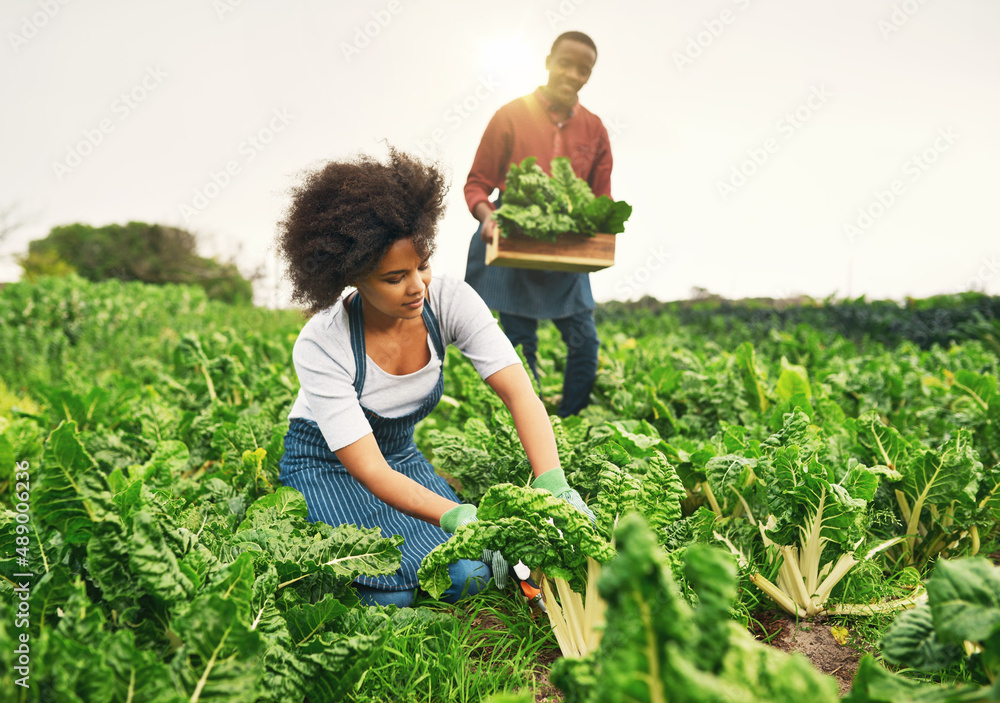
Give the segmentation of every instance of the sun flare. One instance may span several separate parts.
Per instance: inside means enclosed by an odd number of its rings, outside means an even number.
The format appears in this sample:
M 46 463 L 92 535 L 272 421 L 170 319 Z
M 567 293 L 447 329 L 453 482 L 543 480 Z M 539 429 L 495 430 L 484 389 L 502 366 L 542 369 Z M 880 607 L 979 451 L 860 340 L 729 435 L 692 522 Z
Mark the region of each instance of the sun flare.
M 493 76 L 502 84 L 503 88 L 516 92 L 527 92 L 545 80 L 544 58 L 539 55 L 538 48 L 531 45 L 521 36 L 507 36 L 493 39 L 487 42 L 483 47 L 481 55 L 481 62 L 486 73 Z

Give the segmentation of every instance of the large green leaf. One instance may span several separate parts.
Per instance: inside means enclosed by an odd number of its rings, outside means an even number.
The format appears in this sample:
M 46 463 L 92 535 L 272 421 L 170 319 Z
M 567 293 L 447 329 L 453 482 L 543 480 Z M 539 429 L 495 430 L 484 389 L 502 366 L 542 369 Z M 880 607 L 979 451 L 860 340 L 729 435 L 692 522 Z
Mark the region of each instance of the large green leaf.
M 955 561 L 939 560 L 927 585 L 928 595 L 934 616 L 934 625 L 940 641 L 948 643 L 960 643 L 964 641 L 984 642 L 1000 631 L 1000 569 L 984 558 L 971 558 Z
M 635 509 L 635 504 L 639 494 L 641 483 L 625 469 L 610 462 L 604 462 L 603 469 L 600 474 L 600 488 L 596 500 L 591 502 L 590 506 L 597 516 L 597 526 L 601 533 L 610 536 L 621 517 L 628 512 Z
M 310 524 L 298 518 L 284 518 L 277 522 L 271 521 L 276 513 L 275 508 L 266 508 L 253 514 L 222 551 L 254 549 L 269 554 L 276 566 L 281 583 L 298 580 L 312 574 L 324 574 L 349 581 L 362 574 L 373 576 L 392 573 L 399 568 L 401 557 L 399 548 L 404 538 L 396 535 L 383 539 L 379 528 L 358 528 L 353 525 L 341 525 L 334 528 L 320 523 Z M 255 520 L 262 520 L 268 524 L 254 528 L 251 523 Z
M 807 371 L 804 366 L 791 364 L 783 357 L 781 363 L 781 372 L 776 385 L 775 394 L 780 400 L 787 401 L 797 394 L 801 394 L 807 398 L 811 398 L 811 393 Z
M 132 533 L 129 540 L 128 562 L 142 589 L 169 607 L 175 605 L 177 601 L 184 601 L 193 591 L 194 585 L 181 569 L 176 554 L 168 547 L 164 536 L 163 529 L 156 516 L 146 510 L 140 510 L 132 516 Z
M 975 497 L 975 488 L 970 489 L 970 483 L 983 468 L 976 455 L 967 432 L 960 431 L 956 438 L 939 450 L 927 450 L 918 455 L 902 467 L 903 478 L 902 487 L 914 511 L 931 506 L 947 506 L 953 502 L 971 503 Z
M 735 356 L 741 373 L 745 397 L 751 408 L 756 412 L 763 413 L 768 410 L 769 404 L 763 385 L 761 375 L 758 369 L 752 344 L 748 342 L 744 342 L 736 349 Z
M 730 611 L 736 592 L 736 572 L 731 558 L 718 550 L 702 546 L 686 549 L 683 558 L 684 569 L 699 605 L 692 609 L 681 592 L 667 564 L 666 556 L 639 516 L 633 514 L 622 520 L 615 534 L 618 556 L 603 567 L 599 588 L 607 603 L 606 626 L 599 648 L 589 660 L 561 660 L 553 669 L 553 678 L 564 690 L 567 700 L 595 703 L 649 703 L 676 701 L 695 703 L 708 700 L 745 701 L 809 701 L 834 703 L 837 699 L 835 681 L 816 672 L 800 654 L 792 657 L 757 642 L 742 628 L 731 621 Z
M 32 496 L 32 509 L 40 523 L 61 533 L 64 541 L 71 544 L 85 544 L 103 521 L 118 522 L 117 514 L 105 479 L 99 472 L 93 459 L 82 445 L 73 422 L 64 422 L 49 436 L 37 487 Z
M 147 701 L 151 703 L 186 703 L 190 699 L 184 692 L 176 688 L 168 665 L 159 657 L 157 652 L 138 648 L 132 630 L 118 630 L 110 635 L 101 648 L 102 658 L 113 675 L 100 681 L 100 685 L 110 694 L 112 701 Z
M 941 642 L 935 633 L 932 609 L 925 605 L 904 612 L 897 616 L 883 638 L 881 645 L 882 652 L 887 660 L 901 666 L 908 666 L 923 671 L 937 671 L 949 666 L 961 658 L 962 650 L 958 644 Z
M 684 554 L 684 576 L 690 588 L 698 593 L 698 607 L 693 614 L 699 640 L 694 653 L 698 668 L 713 672 L 718 670 L 728 651 L 725 647 L 718 646 L 719 642 L 724 642 L 728 639 L 730 622 L 729 612 L 737 597 L 737 577 L 736 566 L 733 560 L 716 549 L 700 544 L 692 544 Z
M 290 515 L 299 517 L 304 519 L 308 517 L 308 507 L 304 497 L 298 490 L 285 486 L 281 486 L 273 493 L 259 498 L 246 508 L 247 517 L 258 511 L 268 508 L 274 508 L 278 515 Z
M 965 370 L 959 370 L 954 374 L 953 389 L 969 397 L 982 412 L 986 412 L 997 394 L 997 377 L 989 374 L 980 374 Z
M 240 619 L 238 604 L 215 593 L 195 599 L 183 612 L 171 620 L 170 628 L 184 644 L 174 656 L 173 669 L 179 674 L 190 703 L 214 700 L 253 703 L 260 694 L 260 682 L 262 675 L 258 658 L 264 647 L 262 636 Z
M 153 456 L 141 467 L 141 473 L 144 481 L 148 486 L 168 488 L 187 468 L 190 457 L 189 449 L 184 443 L 177 440 L 168 440 L 159 442 Z
M 107 529 L 91 537 L 87 544 L 87 570 L 108 603 L 124 607 L 141 597 L 144 593 L 140 580 L 128 565 L 132 544 L 125 534 L 124 529 L 120 527 L 116 529 Z
M 357 635 L 346 637 L 328 633 L 315 637 L 299 649 L 298 658 L 311 670 L 306 682 L 307 697 L 310 702 L 323 703 L 341 703 L 370 666 L 389 636 L 387 631 L 377 635 Z
M 323 632 L 327 631 L 327 627 L 339 617 L 348 612 L 347 608 L 331 594 L 326 594 L 323 599 L 314 604 L 304 603 L 288 610 L 283 614 L 290 636 L 297 646 L 301 646 Z
M 910 458 L 913 451 L 913 447 L 900 434 L 896 429 L 885 425 L 882 420 L 877 410 L 870 410 L 861 415 L 856 422 L 858 441 L 870 452 L 865 459 L 871 463 L 884 465 L 900 471 Z
M 253 617 L 255 575 L 255 562 L 253 552 L 243 552 L 234 561 L 212 575 L 211 580 L 204 590 L 216 593 L 226 600 L 230 600 L 237 605 L 241 618 L 248 619 Z

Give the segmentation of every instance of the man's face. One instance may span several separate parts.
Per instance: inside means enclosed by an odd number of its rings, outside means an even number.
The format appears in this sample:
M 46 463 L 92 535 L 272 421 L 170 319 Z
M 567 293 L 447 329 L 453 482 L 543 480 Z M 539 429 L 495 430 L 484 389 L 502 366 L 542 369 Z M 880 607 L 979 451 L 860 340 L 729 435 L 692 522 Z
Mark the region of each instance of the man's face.
M 596 52 L 586 44 L 573 40 L 564 39 L 557 44 L 555 51 L 546 58 L 546 68 L 549 72 L 547 87 L 548 96 L 554 104 L 564 107 L 571 107 L 576 103 L 579 90 L 587 83 L 596 60 Z

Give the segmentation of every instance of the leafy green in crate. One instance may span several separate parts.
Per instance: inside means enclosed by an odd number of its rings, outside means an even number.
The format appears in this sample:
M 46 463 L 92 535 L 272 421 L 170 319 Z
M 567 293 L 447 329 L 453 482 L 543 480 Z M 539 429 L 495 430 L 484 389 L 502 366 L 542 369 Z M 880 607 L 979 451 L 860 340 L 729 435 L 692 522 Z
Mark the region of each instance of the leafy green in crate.
M 631 214 L 632 207 L 624 201 L 614 201 L 606 195 L 595 197 L 586 181 L 576 176 L 568 157 L 557 157 L 551 161 L 551 178 L 537 165 L 535 157 L 528 157 L 519 164 L 512 164 L 507 176 L 501 206 L 492 216 L 500 225 L 502 235 L 519 234 L 542 240 L 555 241 L 557 235 L 563 233 L 576 233 L 590 235 L 597 233 L 619 234 L 624 231 L 624 224 Z

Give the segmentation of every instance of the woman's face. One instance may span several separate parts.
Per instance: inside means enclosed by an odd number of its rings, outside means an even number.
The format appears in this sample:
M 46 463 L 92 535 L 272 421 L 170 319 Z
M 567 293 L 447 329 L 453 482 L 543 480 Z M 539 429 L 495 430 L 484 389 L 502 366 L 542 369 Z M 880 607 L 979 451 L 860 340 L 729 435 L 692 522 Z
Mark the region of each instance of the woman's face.
M 390 319 L 406 320 L 420 317 L 431 278 L 431 271 L 428 259 L 422 257 L 416 250 L 411 239 L 400 239 L 390 248 L 374 272 L 357 284 L 357 289 L 363 300 L 366 317 L 372 312 Z

